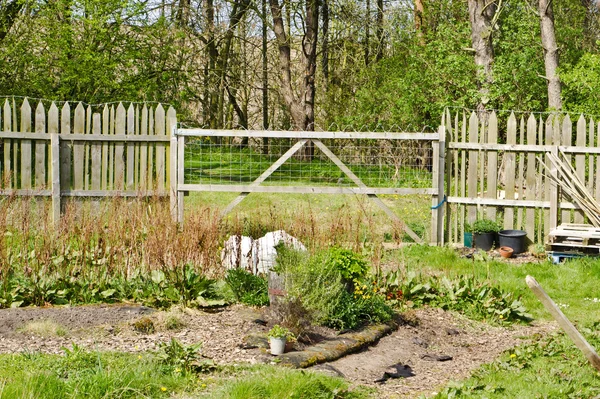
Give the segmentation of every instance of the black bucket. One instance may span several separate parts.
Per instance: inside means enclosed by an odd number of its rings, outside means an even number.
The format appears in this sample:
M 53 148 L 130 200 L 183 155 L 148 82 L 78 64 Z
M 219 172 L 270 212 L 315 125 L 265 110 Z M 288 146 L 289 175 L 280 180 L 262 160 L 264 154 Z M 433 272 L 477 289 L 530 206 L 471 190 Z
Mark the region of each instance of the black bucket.
M 489 251 L 495 246 L 496 238 L 496 233 L 481 233 L 483 234 L 473 233 L 473 243 L 475 248 L 481 249 L 485 251 Z
M 527 233 L 522 230 L 503 230 L 498 233 L 499 237 L 499 247 L 506 246 L 512 248 L 515 254 L 525 252 L 525 238 Z

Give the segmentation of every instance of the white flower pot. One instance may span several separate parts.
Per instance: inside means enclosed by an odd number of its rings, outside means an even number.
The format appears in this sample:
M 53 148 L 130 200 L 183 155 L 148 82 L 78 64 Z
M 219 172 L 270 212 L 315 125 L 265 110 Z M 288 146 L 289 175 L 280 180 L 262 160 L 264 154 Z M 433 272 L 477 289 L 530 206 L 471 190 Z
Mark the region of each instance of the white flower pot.
M 284 353 L 285 352 L 286 338 L 280 338 L 270 337 L 270 344 L 271 354 L 274 355 L 280 355 Z

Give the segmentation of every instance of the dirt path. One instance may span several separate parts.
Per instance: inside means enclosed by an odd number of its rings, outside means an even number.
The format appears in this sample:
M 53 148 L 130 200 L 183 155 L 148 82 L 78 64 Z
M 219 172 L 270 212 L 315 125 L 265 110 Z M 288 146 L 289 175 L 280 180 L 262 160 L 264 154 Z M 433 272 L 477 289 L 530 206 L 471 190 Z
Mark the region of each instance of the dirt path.
M 325 365 L 316 366 L 316 369 L 338 372 L 355 384 L 377 387 L 382 398 L 413 398 L 421 394 L 431 394 L 450 381 L 466 378 L 477 368 L 483 364 L 491 362 L 503 351 L 525 342 L 526 338 L 536 333 L 545 333 L 556 327 L 547 323 L 530 326 L 495 327 L 472 321 L 460 316 L 437 309 L 422 309 L 415 312 L 419 322 L 417 326 L 402 325 L 395 333 L 381 339 L 378 344 L 357 354 L 351 355 Z M 382 379 L 386 381 L 375 382 Z
M 33 308 L 0 310 L 0 353 L 38 352 L 51 353 L 62 353 L 64 348 L 76 344 L 90 350 L 134 352 L 156 350 L 159 343 L 175 338 L 185 344 L 202 343 L 202 354 L 221 364 L 271 362 L 272 358 L 260 349 L 244 349 L 244 339 L 249 333 L 266 332 L 267 328 L 254 321 L 261 316 L 260 311 L 242 306 L 232 306 L 216 313 L 176 308 L 168 312 L 162 312 L 136 305 L 100 305 L 69 308 Z M 468 377 L 472 371 L 481 365 L 490 362 L 505 350 L 523 342 L 522 338 L 538 332 L 544 333 L 553 328 L 552 323 L 537 326 L 491 327 L 439 309 L 421 309 L 414 313 L 415 326 L 403 325 L 394 333 L 384 338 L 375 346 L 364 351 L 315 368 L 329 373 L 336 372 L 342 374 L 353 384 L 376 386 L 382 398 L 415 397 L 420 393 L 431 394 L 449 381 Z M 144 332 L 136 330 L 135 322 L 144 319 L 151 321 L 154 331 Z M 405 378 L 390 378 L 380 384 L 374 381 L 383 378 L 386 371 L 393 376 L 397 374 Z M 41 321 L 49 322 L 41 331 L 31 328 Z M 439 356 L 450 356 L 451 360 L 439 361 Z M 61 333 L 52 330 L 52 326 L 62 328 Z

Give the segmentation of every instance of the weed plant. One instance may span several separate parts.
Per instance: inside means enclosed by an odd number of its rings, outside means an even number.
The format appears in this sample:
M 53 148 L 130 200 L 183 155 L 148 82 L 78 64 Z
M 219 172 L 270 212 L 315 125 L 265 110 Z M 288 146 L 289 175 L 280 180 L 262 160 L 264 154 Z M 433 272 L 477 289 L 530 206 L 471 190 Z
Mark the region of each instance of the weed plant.
M 268 305 L 269 301 L 268 292 L 268 285 L 266 279 L 261 276 L 257 276 L 241 268 L 228 270 L 225 280 L 231 289 L 237 301 L 252 306 L 263 306 Z

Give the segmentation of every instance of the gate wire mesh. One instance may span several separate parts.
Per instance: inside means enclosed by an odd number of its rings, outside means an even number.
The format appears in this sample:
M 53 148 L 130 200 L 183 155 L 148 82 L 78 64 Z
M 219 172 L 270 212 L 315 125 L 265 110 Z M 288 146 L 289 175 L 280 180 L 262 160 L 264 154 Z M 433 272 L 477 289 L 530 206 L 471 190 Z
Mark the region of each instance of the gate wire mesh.
M 264 141 L 262 137 L 241 138 L 237 137 L 185 137 L 185 157 L 184 180 L 186 184 L 208 184 L 217 185 L 250 184 L 255 180 L 295 144 L 299 139 L 283 138 L 270 138 Z M 432 184 L 432 141 L 425 140 L 362 139 L 324 139 L 320 140 L 368 187 L 404 188 L 429 188 Z M 291 186 L 289 185 L 331 187 L 342 186 L 355 187 L 356 185 L 331 159 L 316 146 L 312 147 L 313 156 L 306 155 L 310 141 L 287 160 L 261 184 L 266 185 Z

